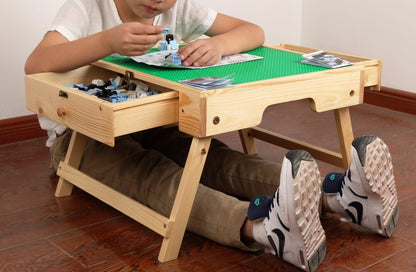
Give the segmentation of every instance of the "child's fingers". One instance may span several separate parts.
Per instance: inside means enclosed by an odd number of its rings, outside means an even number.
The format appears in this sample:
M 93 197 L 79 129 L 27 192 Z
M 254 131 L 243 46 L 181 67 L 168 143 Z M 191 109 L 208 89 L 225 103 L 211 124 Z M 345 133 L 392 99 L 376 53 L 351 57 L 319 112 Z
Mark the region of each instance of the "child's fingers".
M 143 45 L 154 46 L 156 43 L 162 39 L 162 35 L 160 34 L 148 34 L 146 35 L 134 35 L 132 38 L 131 43 L 137 45 Z
M 199 66 L 203 66 L 210 65 L 214 64 L 220 60 L 221 56 L 218 49 L 214 45 L 216 45 L 207 41 L 209 40 L 198 40 L 191 43 L 181 48 L 178 52 L 182 61 L 185 66 L 192 66 L 190 65 Z
M 218 62 L 217 58 L 215 58 L 215 56 L 208 54 L 203 55 L 200 59 L 196 60 L 193 64 L 195 66 L 207 66 L 212 65 Z
M 195 62 L 199 60 L 203 61 L 203 59 L 204 53 L 198 50 L 196 51 L 195 51 L 190 55 L 186 58 L 185 58 L 183 63 L 185 66 L 189 66 L 194 64 Z
M 180 59 L 182 60 L 185 66 L 187 66 L 191 65 L 197 60 L 201 58 L 206 52 L 203 51 L 200 46 L 197 42 L 193 42 L 179 49 L 178 51 Z
M 164 28 L 161 26 L 159 26 L 147 25 L 136 22 L 131 22 L 133 23 L 127 23 L 130 25 L 132 34 L 141 35 L 162 34 L 161 33 L 163 32 Z

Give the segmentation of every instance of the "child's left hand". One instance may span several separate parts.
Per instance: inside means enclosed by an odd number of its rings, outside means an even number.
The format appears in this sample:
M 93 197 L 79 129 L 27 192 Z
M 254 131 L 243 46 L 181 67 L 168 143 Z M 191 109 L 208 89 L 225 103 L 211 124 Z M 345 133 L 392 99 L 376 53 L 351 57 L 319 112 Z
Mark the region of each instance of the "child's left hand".
M 197 67 L 200 66 L 207 66 L 212 65 L 216 63 L 221 59 L 222 55 L 222 49 L 218 42 L 211 38 L 206 39 L 200 39 L 192 42 L 182 47 L 178 50 L 179 56 L 182 61 L 184 66 L 190 66 L 192 65 Z

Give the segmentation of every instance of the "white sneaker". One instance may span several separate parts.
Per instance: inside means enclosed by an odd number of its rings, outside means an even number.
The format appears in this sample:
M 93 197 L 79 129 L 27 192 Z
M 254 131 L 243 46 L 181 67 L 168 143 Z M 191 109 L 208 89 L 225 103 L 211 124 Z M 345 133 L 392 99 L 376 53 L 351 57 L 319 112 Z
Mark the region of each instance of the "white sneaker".
M 326 253 L 326 237 L 319 218 L 319 209 L 321 194 L 321 183 L 320 174 L 316 163 L 310 154 L 305 151 L 297 150 L 287 152 L 283 161 L 280 180 L 280 185 L 275 194 L 267 216 L 263 222 L 270 245 L 268 246 L 271 253 L 292 264 L 306 271 L 315 271 L 323 259 Z
M 393 172 L 392 160 L 387 146 L 380 138 L 373 136 L 364 136 L 355 139 L 352 144 L 351 151 L 351 163 L 349 168 L 343 177 L 336 173 L 328 174 L 323 183 L 323 190 L 328 196 L 328 202 L 331 207 L 343 217 L 343 221 L 349 221 L 365 227 L 374 232 L 386 237 L 390 237 L 397 223 L 399 214 L 398 201 Z

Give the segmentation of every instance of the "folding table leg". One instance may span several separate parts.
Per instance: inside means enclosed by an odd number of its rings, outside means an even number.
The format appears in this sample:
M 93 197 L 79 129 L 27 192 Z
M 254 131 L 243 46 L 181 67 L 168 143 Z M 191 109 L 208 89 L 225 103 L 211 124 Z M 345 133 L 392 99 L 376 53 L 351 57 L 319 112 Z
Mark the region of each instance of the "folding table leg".
M 163 240 L 158 259 L 160 262 L 164 262 L 176 259 L 179 253 L 180 248 L 194 201 L 200 178 L 205 162 L 211 141 L 211 137 L 199 138 L 194 137 L 190 148 L 179 186 L 169 220 L 173 222 L 171 231 Z
M 344 169 L 348 169 L 350 162 L 350 149 L 353 139 L 354 139 L 350 115 L 348 106 L 345 108 L 335 109 L 334 112 L 337 127 L 340 146 L 343 161 L 343 165 Z
M 87 136 L 84 135 L 73 130 L 70 142 L 65 159 L 65 162 L 76 169 L 78 169 L 80 164 L 84 149 Z M 56 197 L 61 197 L 71 195 L 73 187 L 73 185 L 69 182 L 60 177 L 58 183 L 55 194 Z M 58 167 L 58 176 L 59 174 L 59 165 Z
M 252 134 L 252 129 L 250 128 L 246 128 L 248 129 L 240 129 L 239 132 L 240 139 L 243 147 L 243 149 L 246 154 L 253 155 L 258 153 L 254 138 Z

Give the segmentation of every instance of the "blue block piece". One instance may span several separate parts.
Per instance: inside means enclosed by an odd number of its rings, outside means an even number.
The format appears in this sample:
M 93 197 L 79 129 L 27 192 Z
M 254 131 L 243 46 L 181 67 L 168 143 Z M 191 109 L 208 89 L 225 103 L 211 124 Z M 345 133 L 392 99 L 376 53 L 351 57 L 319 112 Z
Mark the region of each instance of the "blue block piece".
M 182 65 L 182 62 L 180 58 L 178 53 L 172 53 L 170 54 L 165 57 L 165 61 L 168 62 L 172 63 L 176 65 Z
M 113 79 L 111 82 L 111 85 L 107 86 L 107 89 L 112 90 L 116 90 L 118 86 L 118 85 Z
M 167 42 L 165 41 L 163 41 L 159 47 L 158 46 L 159 51 L 166 51 L 167 49 Z
M 178 44 L 174 38 L 175 37 L 171 34 L 167 34 L 165 39 L 158 48 L 160 52 L 161 51 L 176 51 L 179 49 Z
M 179 65 L 183 64 L 182 63 L 182 62 L 180 58 L 178 53 L 172 53 L 172 63 Z
M 112 95 L 110 96 L 109 97 L 109 98 L 112 104 L 113 103 L 117 103 L 117 95 Z
M 78 84 L 74 85 L 75 88 L 86 91 L 88 90 L 88 86 L 86 86 L 83 84 Z
M 176 41 L 177 40 L 172 40 L 172 42 L 171 40 L 169 44 L 170 46 L 170 50 L 176 51 L 180 48 L 178 48 L 178 45 Z
M 128 98 L 128 94 L 126 93 L 121 93 L 117 95 L 117 99 L 118 101 L 116 102 L 122 102 L 127 100 Z
M 112 103 L 116 103 L 121 102 L 128 100 L 128 94 L 126 93 L 118 93 L 120 94 L 116 94 L 109 96 L 109 100 L 110 99 Z

